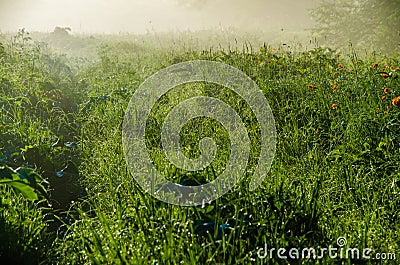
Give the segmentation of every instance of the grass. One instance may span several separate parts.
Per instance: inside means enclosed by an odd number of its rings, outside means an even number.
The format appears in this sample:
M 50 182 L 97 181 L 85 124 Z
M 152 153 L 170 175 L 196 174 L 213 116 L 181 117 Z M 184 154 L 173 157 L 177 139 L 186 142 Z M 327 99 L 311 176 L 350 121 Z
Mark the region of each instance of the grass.
M 0 259 L 16 263 L 107 264 L 367 264 L 372 261 L 347 259 L 295 260 L 261 259 L 256 255 L 259 247 L 295 248 L 336 246 L 336 239 L 342 236 L 347 239 L 347 248 L 373 248 L 373 253 L 399 253 L 400 153 L 400 107 L 392 105 L 392 100 L 400 95 L 399 73 L 400 57 L 351 50 L 342 52 L 320 47 L 300 50 L 281 45 L 274 48 L 266 45 L 256 49 L 248 45 L 240 49 L 165 49 L 157 44 L 142 46 L 130 41 L 109 41 L 98 50 L 98 59 L 91 62 L 69 59 L 27 39 L 22 32 L 11 44 L 3 43 L 0 49 L 1 129 L 0 159 L 2 164 L 15 168 L 22 166 L 34 168 L 50 183 L 50 200 L 42 197 L 40 201 L 28 201 L 7 186 L 0 187 L 3 196 L 0 211 Z M 185 99 L 198 95 L 214 96 L 233 105 L 245 124 L 251 140 L 251 158 L 245 175 L 239 184 L 221 198 L 199 207 L 180 207 L 157 201 L 139 187 L 128 171 L 122 149 L 121 129 L 124 114 L 133 93 L 144 80 L 156 72 L 174 63 L 197 59 L 223 62 L 241 70 L 257 83 L 270 104 L 275 117 L 278 140 L 275 158 L 267 178 L 257 190 L 250 192 L 247 187 L 257 157 L 260 138 L 253 114 L 238 96 L 226 89 L 199 83 L 178 87 L 162 97 L 152 112 L 146 137 L 150 156 L 160 172 L 176 183 L 203 183 L 214 179 L 224 168 L 229 155 L 229 140 L 225 129 L 217 122 L 203 118 L 183 127 L 186 134 L 181 136 L 182 148 L 188 157 L 199 155 L 198 142 L 202 136 L 213 136 L 220 147 L 212 167 L 199 172 L 190 173 L 170 165 L 162 151 L 160 139 L 160 126 L 173 106 Z M 397 264 L 395 260 L 388 260 L 384 264 Z M 388 78 L 380 72 L 391 73 Z

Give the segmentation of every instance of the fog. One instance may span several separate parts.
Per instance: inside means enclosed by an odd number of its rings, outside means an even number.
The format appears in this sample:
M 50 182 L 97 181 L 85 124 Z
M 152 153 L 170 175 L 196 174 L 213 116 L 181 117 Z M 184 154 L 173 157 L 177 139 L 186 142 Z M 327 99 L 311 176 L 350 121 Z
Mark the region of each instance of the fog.
M 23 27 L 30 31 L 39 31 L 50 32 L 57 26 L 72 28 L 72 33 L 137 33 L 194 30 L 214 28 L 225 28 L 229 27 L 246 30 L 290 29 L 297 30 L 311 27 L 312 22 L 308 15 L 308 9 L 315 5 L 315 0 L 255 0 L 249 1 L 241 0 L 141 0 L 41 0 L 0 0 L 0 32 L 16 31 Z

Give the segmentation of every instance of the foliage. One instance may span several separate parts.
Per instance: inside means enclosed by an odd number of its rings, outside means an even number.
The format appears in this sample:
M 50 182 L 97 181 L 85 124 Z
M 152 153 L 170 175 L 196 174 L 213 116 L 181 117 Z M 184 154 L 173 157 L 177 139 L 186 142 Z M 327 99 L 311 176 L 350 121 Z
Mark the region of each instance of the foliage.
M 15 177 L 16 167 L 35 168 L 63 198 L 74 191 L 68 177 L 77 177 L 86 192 L 70 198 L 62 213 L 41 202 L 26 201 L 7 185 L 1 185 L 0 230 L 0 259 L 17 263 L 102 264 L 281 264 L 281 260 L 262 260 L 257 257 L 257 249 L 265 246 L 279 248 L 325 247 L 334 246 L 338 236 L 344 236 L 351 247 L 372 248 L 374 252 L 399 253 L 400 179 L 398 164 L 400 157 L 400 109 L 393 100 L 400 96 L 399 69 L 400 59 L 397 54 L 390 57 L 376 53 L 360 53 L 354 49 L 345 54 L 326 48 L 296 51 L 284 45 L 275 48 L 265 45 L 255 52 L 249 44 L 243 48 L 197 50 L 171 46 L 160 46 L 160 42 L 116 41 L 111 39 L 99 48 L 98 60 L 84 67 L 74 67 L 69 59 L 44 52 L 29 41 L 23 44 L 3 45 L 1 74 L 0 151 L 4 171 Z M 274 113 L 278 134 L 277 154 L 268 177 L 260 188 L 253 192 L 248 191 L 247 184 L 251 176 L 251 165 L 238 186 L 218 200 L 198 207 L 180 207 L 159 202 L 144 192 L 135 182 L 127 169 L 121 141 L 121 124 L 129 100 L 139 85 L 155 72 L 174 63 L 196 59 L 219 61 L 237 67 L 258 83 Z M 202 117 L 185 126 L 181 144 L 188 157 L 198 154 L 199 135 L 212 135 L 220 145 L 213 171 L 193 172 L 178 171 L 165 159 L 160 142 L 160 125 L 171 108 L 183 100 L 194 95 L 212 95 L 226 101 L 239 113 L 247 127 L 253 143 L 250 164 L 257 158 L 258 130 L 250 109 L 237 96 L 222 88 L 193 83 L 178 87 L 160 99 L 146 128 L 150 157 L 171 181 L 185 185 L 207 181 L 223 169 L 225 160 L 229 155 L 229 140 L 223 126 Z M 344 259 L 337 260 L 321 259 L 320 264 L 369 262 Z M 284 260 L 292 264 L 314 264 L 314 260 Z
M 62 169 L 75 155 L 73 150 L 63 144 L 73 141 L 71 118 L 67 114 L 73 111 L 76 98 L 71 98 L 73 93 L 70 86 L 74 81 L 68 66 L 58 56 L 53 54 L 42 44 L 33 41 L 29 33 L 22 29 L 12 38 L 10 43 L 5 42 L 0 45 L 0 136 L 0 191 L 1 195 L 0 214 L 0 260 L 2 264 L 36 264 L 43 260 L 48 249 L 54 237 L 54 229 L 50 229 L 50 223 L 56 220 L 52 215 L 56 212 L 53 205 L 57 206 L 55 191 L 49 192 L 49 181 L 51 189 L 61 191 L 55 184 L 57 179 L 56 172 Z
M 172 57 L 166 53 L 154 58 L 143 52 L 141 63 L 130 60 L 132 53 L 120 53 L 112 48 L 103 51 L 101 61 L 86 72 L 89 87 L 97 88 L 82 106 L 82 150 L 84 183 L 88 190 L 88 199 L 73 206 L 79 215 L 66 224 L 69 230 L 55 252 L 69 253 L 62 261 L 82 263 L 105 263 L 111 260 L 115 263 L 149 264 L 172 264 L 179 263 L 200 264 L 213 263 L 238 264 L 262 263 L 255 251 L 266 243 L 270 246 L 294 247 L 329 246 L 340 236 L 345 236 L 352 247 L 370 246 L 377 251 L 396 251 L 400 248 L 397 242 L 399 194 L 397 164 L 399 157 L 399 109 L 390 103 L 399 94 L 398 57 L 390 58 L 372 54 L 361 55 L 354 52 L 342 56 L 334 50 L 321 48 L 295 53 L 282 46 L 274 49 L 264 45 L 258 53 L 248 49 L 241 50 L 188 52 Z M 131 95 L 140 83 L 154 72 L 172 63 L 194 59 L 203 59 L 225 62 L 242 70 L 258 83 L 271 105 L 276 119 L 279 138 L 276 158 L 269 178 L 261 188 L 252 193 L 247 190 L 246 177 L 239 186 L 222 198 L 201 207 L 182 208 L 158 202 L 141 190 L 131 178 L 124 162 L 121 144 L 121 124 L 113 121 L 121 121 Z M 201 183 L 214 177 L 211 171 L 190 173 L 178 170 L 168 163 L 163 155 L 159 135 L 160 124 L 174 105 L 192 95 L 207 95 L 211 91 L 223 101 L 232 96 L 230 105 L 241 106 L 237 110 L 246 121 L 246 106 L 226 91 L 199 84 L 190 84 L 176 89 L 162 97 L 154 109 L 146 130 L 150 156 L 160 171 L 173 181 L 183 185 Z M 228 144 L 223 128 L 205 119 L 188 124 L 181 145 L 189 156 L 196 155 L 198 136 L 213 131 L 221 147 Z M 222 160 L 228 156 L 228 149 L 221 148 L 221 153 L 215 157 Z M 223 163 L 214 163 L 214 170 L 218 173 L 223 167 Z M 247 126 L 253 132 L 257 126 L 251 123 Z M 382 68 L 388 73 L 387 77 L 381 75 Z M 256 137 L 253 147 L 258 146 Z M 306 259 L 299 264 L 308 264 Z M 322 264 L 330 264 L 328 259 Z M 153 69 L 145 72 L 141 69 Z
M 2 264 L 36 264 L 45 259 L 51 242 L 55 239 L 50 230 L 50 209 L 46 202 L 42 200 L 33 202 L 27 200 L 11 191 L 10 187 L 6 185 L 0 185 L 1 200 L 0 203 L 0 259 Z
M 31 169 L 27 168 L 19 168 L 15 170 L 7 166 L 0 166 L 0 184 L 10 185 L 15 191 L 22 194 L 26 199 L 31 200 L 37 200 L 38 198 L 36 191 L 42 194 L 42 195 L 46 195 L 46 191 L 44 187 L 41 183 L 43 181 L 41 177 L 35 172 Z
M 324 43 L 330 45 L 334 44 L 339 47 L 345 47 L 349 41 L 356 45 L 363 47 L 377 49 L 381 49 L 385 52 L 392 53 L 400 50 L 400 33 L 399 29 L 400 21 L 400 2 L 391 0 L 354 0 L 350 1 L 342 0 L 321 0 L 319 4 L 310 12 L 316 21 L 316 26 L 313 31 L 319 36 L 319 40 Z

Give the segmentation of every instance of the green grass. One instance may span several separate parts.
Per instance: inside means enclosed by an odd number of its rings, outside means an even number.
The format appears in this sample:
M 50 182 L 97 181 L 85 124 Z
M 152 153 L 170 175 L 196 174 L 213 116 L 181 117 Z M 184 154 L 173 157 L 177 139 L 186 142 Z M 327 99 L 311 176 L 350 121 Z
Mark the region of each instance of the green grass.
M 400 169 L 400 108 L 392 105 L 392 99 L 400 95 L 399 67 L 400 57 L 350 50 L 345 53 L 323 48 L 296 50 L 284 46 L 255 48 L 251 47 L 207 50 L 164 47 L 153 45 L 140 46 L 130 41 L 118 42 L 110 40 L 98 50 L 98 59 L 89 62 L 69 59 L 23 39 L 23 35 L 11 45 L 4 43 L 0 49 L 1 163 L 15 168 L 19 166 L 32 167 L 50 182 L 50 200 L 34 203 L 27 201 L 7 187 L 1 187 L 2 203 L 0 210 L 0 259 L 6 260 L 13 256 L 18 263 L 107 264 L 316 264 L 314 260 L 285 261 L 277 259 L 258 259 L 256 250 L 265 246 L 279 248 L 330 247 L 340 235 L 346 238 L 348 248 L 372 248 L 374 252 L 399 253 Z M 259 149 L 260 137 L 250 109 L 238 96 L 226 89 L 204 84 L 191 84 L 178 87 L 162 97 L 152 112 L 146 136 L 150 156 L 157 167 L 168 179 L 177 183 L 202 183 L 212 180 L 222 171 L 229 156 L 229 141 L 226 130 L 218 123 L 203 118 L 185 126 L 181 140 L 185 155 L 193 157 L 199 154 L 198 143 L 200 136 L 213 136 L 220 147 L 212 167 L 201 172 L 189 173 L 170 165 L 162 150 L 160 139 L 160 127 L 167 113 L 184 99 L 199 95 L 215 96 L 233 106 L 245 124 L 251 139 L 251 157 L 246 174 L 234 189 L 215 201 L 200 207 L 180 207 L 159 202 L 143 191 L 128 172 L 122 149 L 122 121 L 131 96 L 145 79 L 159 70 L 178 62 L 198 59 L 223 62 L 241 70 L 257 83 L 267 99 L 274 114 L 278 136 L 276 155 L 270 171 L 262 186 L 252 192 L 247 188 Z M 365 261 L 324 258 L 318 264 L 369 264 Z M 382 66 L 392 75 L 387 78 L 381 77 Z M 395 260 L 383 264 L 398 264 Z

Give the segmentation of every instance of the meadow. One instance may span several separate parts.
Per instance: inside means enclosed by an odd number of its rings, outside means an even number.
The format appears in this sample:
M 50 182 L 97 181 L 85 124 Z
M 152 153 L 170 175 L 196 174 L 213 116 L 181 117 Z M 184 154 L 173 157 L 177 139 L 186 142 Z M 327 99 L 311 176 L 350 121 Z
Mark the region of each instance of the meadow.
M 31 38 L 27 32 L 21 31 L 11 38 L 3 37 L 0 46 L 0 192 L 0 256 L 1 264 L 305 264 L 398 264 L 400 253 L 400 104 L 400 53 L 386 54 L 350 46 L 341 50 L 321 47 L 313 40 L 307 46 L 293 43 L 255 44 L 227 37 L 212 47 L 191 35 L 126 37 L 98 36 L 65 36 L 56 40 L 46 35 Z M 241 70 L 257 83 L 273 111 L 277 133 L 276 154 L 268 176 L 257 190 L 249 192 L 248 185 L 259 152 L 260 134 L 252 111 L 239 96 L 225 88 L 200 83 L 180 86 L 161 98 L 152 113 L 146 128 L 146 138 L 150 156 L 157 167 L 171 181 L 185 185 L 197 185 L 211 181 L 222 171 L 229 156 L 229 141 L 226 131 L 219 123 L 206 118 L 193 121 L 184 127 L 181 143 L 187 157 L 199 156 L 199 137 L 212 136 L 220 147 L 212 166 L 200 172 L 187 172 L 174 167 L 165 159 L 160 140 L 160 129 L 167 113 L 182 100 L 195 96 L 204 95 L 216 97 L 232 106 L 245 123 L 251 142 L 251 155 L 244 178 L 231 191 L 215 201 L 196 207 L 181 207 L 160 202 L 141 189 L 128 170 L 122 147 L 122 124 L 125 111 L 134 92 L 144 80 L 165 67 L 190 60 L 208 60 L 226 63 Z M 340 236 L 346 239 L 346 247 L 372 250 L 372 254 L 385 253 L 386 260 L 353 259 L 344 257 L 315 259 L 309 258 L 298 259 L 260 258 L 256 252 L 265 246 L 278 249 L 339 247 L 337 240 Z

